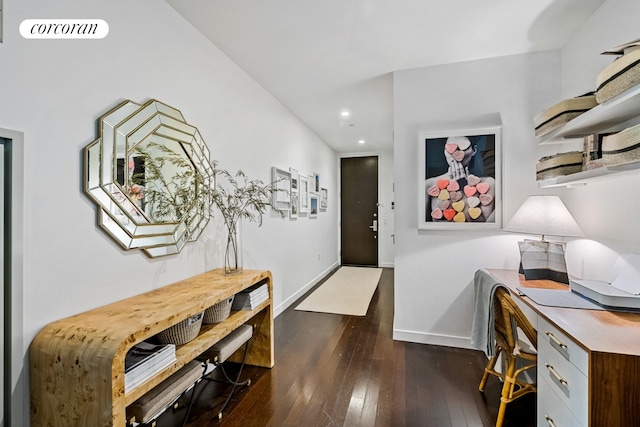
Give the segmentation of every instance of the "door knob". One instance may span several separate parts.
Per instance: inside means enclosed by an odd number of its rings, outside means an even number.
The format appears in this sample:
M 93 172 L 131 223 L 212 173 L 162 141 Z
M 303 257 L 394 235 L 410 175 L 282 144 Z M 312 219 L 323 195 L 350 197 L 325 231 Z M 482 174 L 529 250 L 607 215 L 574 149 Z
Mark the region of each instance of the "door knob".
M 370 226 L 368 227 L 372 229 L 372 231 L 377 232 L 378 230 L 377 231 L 378 226 L 378 222 L 377 220 L 373 220 L 373 224 Z

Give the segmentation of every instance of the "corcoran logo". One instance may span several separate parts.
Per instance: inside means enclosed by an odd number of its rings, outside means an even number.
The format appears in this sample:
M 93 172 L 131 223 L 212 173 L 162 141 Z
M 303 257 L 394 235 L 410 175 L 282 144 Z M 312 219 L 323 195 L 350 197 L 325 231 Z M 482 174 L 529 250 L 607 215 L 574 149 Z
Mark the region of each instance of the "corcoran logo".
M 31 39 L 102 39 L 109 33 L 109 26 L 104 20 L 98 19 L 26 19 L 20 25 L 19 29 L 20 33 L 24 38 Z

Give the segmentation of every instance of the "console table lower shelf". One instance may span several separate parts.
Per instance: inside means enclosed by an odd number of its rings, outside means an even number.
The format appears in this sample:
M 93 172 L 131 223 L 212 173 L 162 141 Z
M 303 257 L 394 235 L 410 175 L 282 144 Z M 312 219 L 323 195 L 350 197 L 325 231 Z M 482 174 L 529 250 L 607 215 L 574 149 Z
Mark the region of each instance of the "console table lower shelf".
M 240 274 L 225 277 L 223 269 L 216 269 L 161 288 L 51 323 L 43 328 L 34 339 L 29 350 L 31 409 L 31 426 L 79 427 L 126 426 L 126 407 L 131 404 L 242 325 L 247 324 L 254 326 L 253 335 L 248 344 L 245 363 L 270 369 L 274 365 L 273 338 L 272 276 L 269 271 L 247 270 Z M 262 283 L 268 284 L 269 298 L 251 310 L 232 311 L 229 317 L 220 323 L 203 325 L 198 336 L 190 342 L 176 347 L 176 361 L 157 375 L 126 393 L 124 385 L 124 363 L 126 354 L 133 346 L 247 288 Z M 243 354 L 234 354 L 229 360 L 240 360 Z

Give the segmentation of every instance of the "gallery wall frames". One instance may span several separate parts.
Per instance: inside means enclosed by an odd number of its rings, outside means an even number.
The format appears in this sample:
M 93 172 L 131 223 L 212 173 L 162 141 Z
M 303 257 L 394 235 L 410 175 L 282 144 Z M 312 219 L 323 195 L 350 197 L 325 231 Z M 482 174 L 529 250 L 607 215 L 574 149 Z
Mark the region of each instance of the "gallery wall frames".
M 319 173 L 315 172 L 308 174 L 300 173 L 298 169 L 291 167 L 287 170 L 274 166 L 272 168 L 272 182 L 276 183 L 276 190 L 273 194 L 272 204 L 274 208 L 283 211 L 288 211 L 289 219 L 297 219 L 302 216 L 307 216 L 310 218 L 316 218 L 319 212 L 325 212 L 328 207 L 328 189 L 324 187 L 320 187 L 320 177 Z

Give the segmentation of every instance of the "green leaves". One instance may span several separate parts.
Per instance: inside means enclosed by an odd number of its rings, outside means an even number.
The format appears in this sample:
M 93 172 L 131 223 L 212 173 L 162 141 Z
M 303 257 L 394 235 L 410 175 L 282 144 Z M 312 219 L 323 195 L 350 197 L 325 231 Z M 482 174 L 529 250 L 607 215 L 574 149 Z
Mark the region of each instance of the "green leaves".
M 133 150 L 132 158 L 139 158 L 143 166 L 142 172 L 136 173 L 130 176 L 130 184 L 138 185 L 143 188 L 144 194 L 140 201 L 142 210 L 152 221 L 165 223 L 178 222 L 184 218 L 188 227 L 195 226 L 192 221 L 195 216 L 202 215 L 214 217 L 214 206 L 222 214 L 226 227 L 231 230 L 235 229 L 238 220 L 243 219 L 262 225 L 263 216 L 272 204 L 272 197 L 276 191 L 284 191 L 275 187 L 278 181 L 266 184 L 260 180 L 251 179 L 240 169 L 234 176 L 224 169 L 220 169 L 217 161 L 212 161 L 214 186 L 205 185 L 205 180 L 196 170 L 189 156 L 178 145 L 174 148 L 148 140 L 144 145 L 138 145 Z M 283 218 L 286 213 L 272 206 Z
M 216 185 L 211 191 L 212 204 L 222 213 L 225 223 L 228 227 L 236 223 L 240 219 L 246 219 L 252 222 L 257 222 L 261 227 L 263 215 L 271 204 L 273 194 L 276 190 L 276 182 L 266 184 L 262 181 L 249 179 L 242 170 L 238 170 L 235 175 L 231 175 L 228 171 L 218 168 L 218 161 L 212 161 Z M 277 212 L 284 218 L 284 211 L 273 208 Z M 224 178 L 224 182 L 219 178 Z
M 204 187 L 201 174 L 196 173 L 194 166 L 182 150 L 177 152 L 164 145 L 153 142 L 147 142 L 144 147 L 138 145 L 133 150 L 136 156 L 143 159 L 144 171 L 132 177 L 133 182 L 144 186 L 144 211 L 152 221 L 168 223 L 181 221 L 185 216 L 193 216 L 194 204 L 200 201 L 197 195 Z M 189 217 L 187 223 L 191 222 Z

